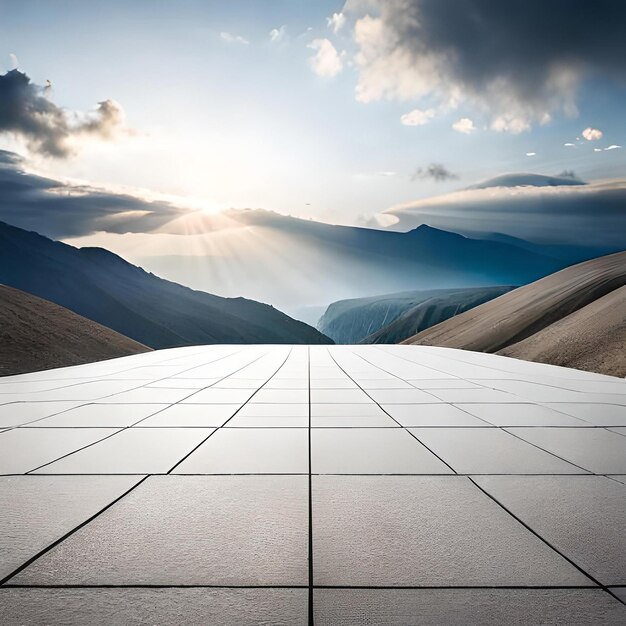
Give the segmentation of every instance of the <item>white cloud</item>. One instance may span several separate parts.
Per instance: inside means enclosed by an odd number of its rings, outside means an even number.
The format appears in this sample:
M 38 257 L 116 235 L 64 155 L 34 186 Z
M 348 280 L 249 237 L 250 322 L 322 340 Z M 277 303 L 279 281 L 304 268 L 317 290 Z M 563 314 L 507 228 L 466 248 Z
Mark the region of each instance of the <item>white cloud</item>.
M 594 152 L 602 152 L 602 149 L 600 148 L 594 148 Z
M 572 118 L 578 114 L 576 100 L 580 84 L 586 74 L 597 68 L 616 66 L 618 72 L 624 72 L 606 52 L 607 48 L 595 41 L 578 42 L 567 22 L 584 26 L 584 17 L 573 11 L 565 18 L 557 8 L 540 0 L 528 0 L 504 11 L 491 10 L 491 2 L 470 1 L 471 10 L 450 11 L 447 3 L 434 0 L 348 0 L 343 12 L 354 18 L 354 36 L 357 49 L 354 59 L 358 75 L 355 98 L 364 103 L 382 100 L 411 101 L 418 105 L 425 100 L 436 109 L 452 99 L 487 115 L 492 130 L 516 134 L 527 131 L 535 124 L 547 125 L 558 113 Z M 599 16 L 611 32 L 622 11 L 617 3 Z
M 239 35 L 235 35 L 229 32 L 224 31 L 220 33 L 220 38 L 224 41 L 230 44 L 234 44 L 232 43 L 247 45 L 251 42 Z
M 10 53 L 9 56 L 12 68 L 13 69 L 17 69 L 19 66 L 19 62 L 17 57 L 14 53 Z
M 343 64 L 342 57 L 329 39 L 314 39 L 307 47 L 316 51 L 315 55 L 309 59 L 310 66 L 317 75 L 324 77 L 332 77 L 338 74 L 343 68 Z
M 513 134 L 518 134 L 530 130 L 531 126 L 530 121 L 527 117 L 507 113 L 498 116 L 492 121 L 491 126 L 492 130 L 499 132 L 509 132 Z
M 397 172 L 393 171 L 379 171 L 378 173 L 377 171 L 377 175 L 381 177 L 392 177 L 397 175 Z
M 526 155 L 528 157 L 533 157 L 537 155 L 537 153 L 535 152 L 527 152 Z
M 609 151 L 619 149 L 623 148 L 622 147 L 621 145 L 613 144 L 604 149 L 605 151 Z
M 457 132 L 465 134 L 469 134 L 475 131 L 476 129 L 473 122 L 470 118 L 462 118 L 452 124 L 452 128 Z
M 270 31 L 269 36 L 271 43 L 278 43 L 283 40 L 286 34 L 286 25 L 282 25 L 277 29 L 275 28 Z
M 601 130 L 589 127 L 582 131 L 582 136 L 588 141 L 597 141 L 603 137 L 603 133 Z
M 575 144 L 571 143 L 566 143 L 565 142 L 564 147 L 575 147 Z
M 436 113 L 434 109 L 420 110 L 422 109 L 414 109 L 407 113 L 403 114 L 400 118 L 401 124 L 409 126 L 419 126 L 427 124 L 435 115 Z
M 346 19 L 343 13 L 339 12 L 340 13 L 335 13 L 330 17 L 326 18 L 328 27 L 336 34 L 342 29 L 345 24 Z

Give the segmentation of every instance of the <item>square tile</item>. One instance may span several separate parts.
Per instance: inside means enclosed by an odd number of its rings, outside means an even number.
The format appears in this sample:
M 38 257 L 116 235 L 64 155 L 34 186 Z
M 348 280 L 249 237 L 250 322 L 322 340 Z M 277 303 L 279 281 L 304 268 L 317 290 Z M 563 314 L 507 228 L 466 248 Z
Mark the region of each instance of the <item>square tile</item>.
M 382 412 L 375 415 L 360 415 L 326 416 L 311 416 L 311 427 L 316 428 L 400 428 L 399 424 L 390 417 Z
M 514 428 L 508 429 L 523 439 L 532 443 L 592 472 L 600 474 L 626 473 L 626 439 L 618 434 L 599 428 L 542 428 Z
M 496 426 L 560 426 L 583 427 L 588 426 L 588 423 L 540 405 L 527 403 L 523 404 L 499 403 L 473 403 L 471 404 L 457 404 L 459 408 L 487 422 Z
M 383 409 L 386 411 L 403 426 L 445 427 L 452 426 L 475 427 L 488 427 L 490 424 L 452 405 L 443 403 L 437 404 L 427 404 L 407 405 L 395 404 L 383 405 Z
M 225 426 L 225 428 L 303 428 L 308 429 L 309 425 L 309 416 L 243 416 L 237 413 Z
M 367 404 L 311 404 L 311 415 L 314 417 L 348 417 L 352 416 L 356 417 L 375 416 L 387 417 L 387 414 L 376 404 L 372 402 Z
M 626 426 L 626 406 L 612 404 L 574 403 L 556 403 L 547 405 L 557 410 L 580 419 L 590 424 L 597 426 Z
M 310 384 L 311 389 L 358 389 L 358 386 L 351 379 L 347 378 L 312 379 L 312 377 Z
M 624 525 L 626 521 L 626 489 L 618 483 L 605 477 L 593 476 L 482 476 L 476 478 L 476 482 L 514 514 L 558 550 L 605 585 L 626 584 L 626 542 Z
M 182 401 L 183 403 L 200 404 L 244 404 L 253 394 L 256 391 L 252 389 L 219 389 L 211 387 L 193 394 Z M 177 402 L 178 400 L 173 401 Z
M 359 389 L 311 389 L 311 402 L 318 403 L 325 403 L 336 404 L 334 403 L 348 404 L 367 403 L 372 401 L 370 397 L 363 391 Z
M 153 414 L 163 410 L 169 405 L 149 404 L 86 404 L 81 406 L 44 419 L 28 425 L 32 427 L 44 427 L 48 428 L 55 427 L 127 427 Z
M 34 422 L 43 418 L 54 415 L 81 405 L 83 402 L 17 402 L 5 404 L 0 406 L 0 427 L 12 427 Z
M 375 624 L 379 626 L 412 626 L 442 624 L 449 626 L 465 626 L 469 624 L 494 625 L 502 624 L 524 626 L 531 624 L 623 624 L 626 620 L 626 608 L 602 589 L 317 589 L 314 593 L 315 625 L 320 626 L 333 626 L 337 624 Z
M 117 624 L 158 624 L 164 626 L 211 624 L 223 626 L 251 626 L 259 624 L 306 626 L 308 622 L 308 589 L 270 588 L 206 588 L 13 588 L 0 590 L 0 602 L 3 608 L 3 617 L 9 624 L 47 624 L 53 626 L 73 624 L 111 624 L 112 620 Z
M 250 401 L 255 404 L 262 403 L 289 404 L 308 403 L 309 401 L 309 390 L 308 389 L 260 389 Z
M 366 380 L 361 383 L 361 387 L 366 390 L 375 389 L 410 389 L 414 388 L 410 383 L 398 378 L 386 378 L 384 379 L 378 379 Z
M 116 394 L 99 400 L 99 402 L 116 403 L 114 404 L 125 403 L 161 403 L 165 404 L 174 403 L 182 400 L 194 392 L 194 390 L 173 388 L 142 387 L 142 388 Z
M 131 585 L 308 585 L 308 478 L 303 476 L 151 476 L 116 504 L 25 569 L 10 582 L 17 584 L 104 585 L 114 584 Z
M 241 405 L 233 404 L 229 405 L 209 404 L 200 405 L 184 404 L 177 404 L 171 406 L 148 418 L 140 422 L 136 427 L 220 427 L 236 413 L 239 409 Z
M 121 431 L 115 435 L 39 469 L 37 473 L 53 474 L 140 474 L 168 472 L 171 468 L 212 432 L 214 429 L 188 428 L 129 428 Z
M 404 429 L 390 429 L 360 428 L 332 429 L 316 428 L 311 434 L 312 473 L 325 474 L 451 474 L 451 470 L 431 453 Z
M 411 432 L 430 449 L 458 472 L 464 474 L 531 474 L 554 473 L 572 474 L 585 473 L 581 469 L 527 443 L 500 429 L 494 428 L 421 428 L 411 428 Z
M 590 580 L 520 524 L 466 478 L 453 476 L 430 477 L 410 476 L 313 476 L 313 516 L 314 584 L 319 585 L 389 586 L 586 586 Z
M 22 474 L 35 469 L 91 444 L 116 432 L 118 429 L 96 428 L 82 429 L 50 428 L 20 428 L 0 433 L 0 474 Z
M 387 390 L 370 390 L 369 394 L 376 403 L 383 404 L 407 404 L 430 403 L 436 403 L 438 398 L 425 391 L 417 389 L 389 389 Z
M 486 389 L 433 389 L 429 391 L 443 402 L 456 403 L 520 403 L 520 398 L 510 393 L 494 389 Z
M 266 429 L 250 429 L 233 428 L 220 429 L 174 470 L 178 474 L 236 474 L 269 473 L 308 473 L 308 429 L 294 428 Z
M 237 415 L 243 417 L 306 417 L 308 420 L 309 410 L 309 404 L 256 404 L 248 403 L 241 408 Z
M 4 578 L 31 558 L 116 499 L 138 482 L 139 477 L 117 476 L 76 477 L 60 476 L 0 476 L 0 579 Z

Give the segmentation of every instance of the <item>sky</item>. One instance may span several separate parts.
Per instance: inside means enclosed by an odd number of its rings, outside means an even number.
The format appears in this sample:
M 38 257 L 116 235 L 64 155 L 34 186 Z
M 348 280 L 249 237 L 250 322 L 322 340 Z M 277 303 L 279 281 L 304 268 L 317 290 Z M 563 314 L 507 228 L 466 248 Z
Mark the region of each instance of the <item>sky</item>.
M 86 207 L 84 219 L 72 213 L 77 232 L 55 231 L 41 214 L 40 230 L 57 236 L 86 235 L 106 229 L 98 212 L 104 203 L 115 233 L 125 228 L 115 216 L 127 209 L 120 197 L 162 201 L 157 221 L 148 219 L 130 229 L 149 232 L 186 208 L 209 214 L 232 208 L 260 208 L 333 223 L 381 226 L 393 222 L 385 211 L 447 194 L 508 171 L 554 175 L 566 171 L 585 181 L 623 178 L 626 165 L 626 123 L 623 104 L 626 94 L 626 5 L 620 0 L 386 0 L 315 1 L 277 0 L 87 2 L 58 0 L 1 2 L 0 35 L 0 149 L 21 154 L 20 168 L 38 176 L 82 186 L 72 196 L 98 195 L 97 217 Z M 21 83 L 11 69 L 24 73 Z

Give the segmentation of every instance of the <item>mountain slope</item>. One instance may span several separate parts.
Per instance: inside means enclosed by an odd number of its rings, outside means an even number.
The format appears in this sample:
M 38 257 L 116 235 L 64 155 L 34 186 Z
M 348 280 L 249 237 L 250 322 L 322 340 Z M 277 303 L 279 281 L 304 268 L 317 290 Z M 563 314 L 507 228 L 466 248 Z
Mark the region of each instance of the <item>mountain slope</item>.
M 202 289 L 219 284 L 221 293 L 233 293 L 237 290 L 255 298 L 271 302 L 292 313 L 304 306 L 317 306 L 344 299 L 417 289 L 455 288 L 509 284 L 524 284 L 565 267 L 568 263 L 535 250 L 526 250 L 510 243 L 475 239 L 423 225 L 407 233 L 326 224 L 251 210 L 229 213 L 239 226 L 196 236 L 196 248 L 206 251 L 203 256 L 187 256 L 185 250 L 166 256 L 142 256 L 141 265 L 164 276 Z M 183 245 L 185 237 L 168 236 L 168 251 Z
M 149 348 L 110 329 L 55 304 L 19 290 L 0 284 L 0 375 L 10 375 L 58 367 L 63 367 L 146 352 Z
M 465 303 L 474 299 L 484 297 L 478 304 L 503 293 L 502 289 L 507 290 L 512 288 L 488 287 L 478 288 L 415 290 L 354 299 L 341 300 L 330 304 L 318 322 L 318 329 L 338 343 L 387 343 L 381 339 L 379 342 L 373 339 L 375 335 L 394 324 L 411 311 L 415 310 L 415 316 L 419 316 L 417 308 L 430 302 L 435 306 L 427 313 L 427 309 L 421 310 L 424 317 L 419 319 L 424 323 L 431 319 L 430 326 L 457 313 L 459 308 L 466 311 Z M 416 331 L 404 335 L 403 339 L 414 335 Z M 398 339 L 390 343 L 397 343 L 402 339 Z M 411 325 L 406 319 L 404 325 Z
M 157 277 L 101 248 L 76 248 L 0 222 L 0 282 L 47 299 L 149 346 L 159 348 L 202 343 L 330 343 L 329 339 L 308 325 L 294 320 L 270 306 L 242 298 L 224 298 L 193 290 Z
M 361 340 L 362 344 L 388 344 L 399 343 L 417 333 L 511 291 L 514 287 L 505 286 L 499 287 L 474 288 L 459 290 L 451 290 L 428 298 L 405 311 L 394 321 Z
M 626 285 L 626 251 L 575 265 L 511 292 L 415 335 L 403 343 L 433 345 L 480 351 L 513 354 L 514 343 L 519 345 L 517 354 L 539 355 L 542 349 L 541 338 L 550 339 L 546 347 L 546 359 L 550 355 L 565 364 L 582 361 L 579 355 L 585 352 L 584 345 L 590 345 L 584 337 L 577 336 L 577 332 L 593 332 L 599 345 L 612 346 L 623 340 L 623 336 L 613 334 L 615 330 L 624 331 L 619 324 L 619 316 L 624 317 L 623 296 L 619 290 Z M 618 306 L 617 312 L 610 309 L 607 303 Z M 578 348 L 571 347 L 575 341 L 580 342 Z M 559 353 L 559 346 L 563 351 L 567 345 L 566 353 Z M 534 340 L 519 344 L 535 336 Z M 618 360 L 624 361 L 623 352 Z M 612 296 L 606 300 L 601 300 L 608 295 Z
M 500 350 L 498 354 L 511 357 L 598 372 L 626 378 L 626 286 L 613 291 L 526 339 Z

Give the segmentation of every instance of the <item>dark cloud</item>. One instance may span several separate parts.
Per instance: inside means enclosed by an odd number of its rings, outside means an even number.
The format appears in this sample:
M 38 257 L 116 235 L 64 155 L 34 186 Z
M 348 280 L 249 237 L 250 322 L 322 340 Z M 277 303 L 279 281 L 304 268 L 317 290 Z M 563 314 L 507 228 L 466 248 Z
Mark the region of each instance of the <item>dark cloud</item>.
M 58 106 L 48 99 L 51 85 L 50 81 L 43 87 L 34 84 L 26 74 L 16 69 L 0 76 L 0 132 L 13 134 L 24 139 L 30 150 L 47 156 L 58 157 L 67 157 L 76 149 L 76 139 L 89 136 L 104 139 L 110 139 L 117 135 L 124 127 L 124 112 L 120 105 L 112 100 L 106 100 L 99 103 L 95 111 L 90 114 L 82 116 L 70 113 Z
M 120 194 L 84 185 L 67 185 L 56 180 L 28 173 L 22 169 L 23 163 L 21 158 L 12 152 L 0 151 L 0 220 L 25 229 L 32 230 L 54 238 L 63 238 L 86 235 L 98 231 L 117 233 L 132 233 L 150 232 L 189 212 L 163 201 L 149 201 L 127 194 Z
M 626 78 L 626 2 L 622 0 L 487 0 L 379 0 L 373 3 L 379 10 L 373 17 L 366 15 L 359 0 L 349 0 L 348 5 L 357 16 L 355 35 L 361 49 L 356 61 L 361 73 L 356 96 L 365 101 L 386 98 L 408 99 L 437 94 L 443 102 L 467 98 L 492 112 L 494 129 L 517 132 L 524 130 L 534 120 L 543 121 L 555 110 L 574 111 L 577 85 L 587 76 L 610 78 L 623 82 Z
M 615 249 L 626 249 L 626 180 L 618 180 L 580 184 L 563 184 L 564 178 L 552 185 L 535 185 L 519 186 L 516 181 L 528 179 L 528 174 L 512 174 L 505 177 L 515 182 L 510 186 L 477 185 L 461 191 L 410 203 L 390 209 L 386 214 L 395 216 L 399 221 L 393 226 L 394 230 L 408 230 L 424 223 L 440 228 L 461 232 L 499 232 L 533 241 L 566 244 L 576 244 L 583 247 L 603 247 Z
M 432 163 L 424 167 L 419 167 L 411 177 L 411 181 L 430 179 L 439 182 L 458 179 L 460 177 L 446 168 L 443 164 L 437 163 Z

